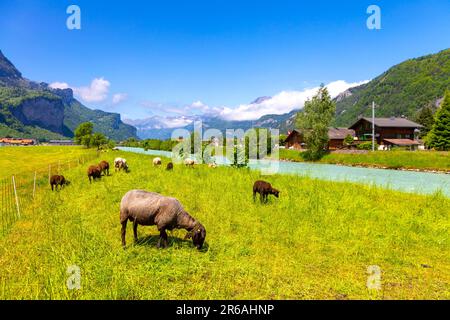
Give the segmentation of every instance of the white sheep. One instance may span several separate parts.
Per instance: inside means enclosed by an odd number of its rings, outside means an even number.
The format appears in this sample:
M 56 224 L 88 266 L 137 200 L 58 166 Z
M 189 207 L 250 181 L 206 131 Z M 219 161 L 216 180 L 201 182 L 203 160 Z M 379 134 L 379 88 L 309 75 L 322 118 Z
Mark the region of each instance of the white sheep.
M 184 160 L 184 164 L 187 166 L 193 167 L 195 163 L 196 162 L 192 159 L 187 158 L 187 159 Z
M 158 166 L 162 164 L 162 162 L 161 158 L 157 157 L 153 159 L 153 164 L 154 166 Z
M 123 158 L 119 157 L 115 159 L 114 162 L 115 171 L 123 169 L 127 172 L 128 172 L 128 167 L 127 160 Z

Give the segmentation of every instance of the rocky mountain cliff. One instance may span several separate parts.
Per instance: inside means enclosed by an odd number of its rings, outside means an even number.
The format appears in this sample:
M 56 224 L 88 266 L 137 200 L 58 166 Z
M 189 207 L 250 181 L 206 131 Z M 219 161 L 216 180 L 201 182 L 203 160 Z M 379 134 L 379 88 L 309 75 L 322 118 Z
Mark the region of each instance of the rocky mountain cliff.
M 5 135 L 16 137 L 31 137 L 43 140 L 67 137 L 73 137 L 73 132 L 80 123 L 90 121 L 94 124 L 94 130 L 102 133 L 113 140 L 124 140 L 131 137 L 136 137 L 136 128 L 122 122 L 119 114 L 89 109 L 75 99 L 71 89 L 52 89 L 45 83 L 37 83 L 24 78 L 11 62 L 0 52 L 0 136 Z

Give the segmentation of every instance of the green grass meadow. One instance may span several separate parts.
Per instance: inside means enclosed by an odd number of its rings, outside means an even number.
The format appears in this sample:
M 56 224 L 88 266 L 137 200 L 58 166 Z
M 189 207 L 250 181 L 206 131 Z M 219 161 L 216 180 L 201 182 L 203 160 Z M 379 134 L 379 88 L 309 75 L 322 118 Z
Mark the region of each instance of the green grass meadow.
M 13 174 L 20 174 L 33 173 L 34 171 L 43 169 L 47 170 L 48 164 L 52 163 L 63 162 L 76 159 L 85 156 L 91 156 L 95 154 L 96 150 L 77 146 L 72 147 L 66 146 L 32 146 L 28 147 L 0 147 L 0 179 L 3 178 L 8 177 Z
M 152 157 L 124 152 L 108 152 L 100 156 L 112 164 L 114 157 L 123 156 L 128 160 L 131 170 L 128 174 L 111 170 L 111 175 L 89 185 L 86 173 L 88 163 L 62 173 L 73 183 L 59 192 L 51 192 L 50 187 L 41 189 L 35 200 L 7 234 L 0 239 L 0 299 L 450 299 L 450 200 L 440 194 L 426 196 L 403 193 L 362 185 L 321 181 L 303 177 L 280 175 L 261 177 L 258 172 L 224 167 L 214 169 L 199 165 L 192 169 L 176 164 L 173 173 L 165 170 L 166 158 L 162 167 L 152 167 Z M 185 229 L 169 232 L 169 249 L 156 249 L 159 234 L 156 227 L 138 227 L 139 241 L 134 243 L 131 223 L 127 229 L 127 249 L 122 249 L 120 237 L 119 204 L 122 196 L 131 189 L 143 189 L 178 198 L 190 214 L 201 221 L 207 230 L 206 243 L 202 251 L 195 250 L 191 241 L 184 241 Z M 271 198 L 267 205 L 252 202 L 252 186 L 254 181 L 261 178 L 270 182 L 281 191 L 279 199 Z M 371 264 L 381 267 L 382 290 L 375 292 L 367 290 L 368 268 Z M 81 270 L 81 290 L 69 290 L 66 285 L 69 275 L 66 268 L 76 264 Z

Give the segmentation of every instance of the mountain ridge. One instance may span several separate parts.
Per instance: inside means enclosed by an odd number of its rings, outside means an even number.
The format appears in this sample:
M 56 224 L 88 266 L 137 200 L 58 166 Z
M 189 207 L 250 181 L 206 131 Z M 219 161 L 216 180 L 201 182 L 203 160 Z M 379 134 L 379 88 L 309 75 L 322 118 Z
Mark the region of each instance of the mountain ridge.
M 8 135 L 16 137 L 30 137 L 44 140 L 68 137 L 72 137 L 76 128 L 80 123 L 90 121 L 94 124 L 94 130 L 102 133 L 114 140 L 124 140 L 131 137 L 137 137 L 136 128 L 122 122 L 120 114 L 90 109 L 74 98 L 72 89 L 54 89 L 44 82 L 38 83 L 24 78 L 18 69 L 0 51 L 0 135 Z
M 336 125 L 343 126 L 348 126 L 360 116 L 370 116 L 372 100 L 376 103 L 376 117 L 403 117 L 414 118 L 419 110 L 426 106 L 432 106 L 435 110 L 446 89 L 450 89 L 450 49 L 445 49 L 437 53 L 409 59 L 390 68 L 369 82 L 360 86 L 351 88 L 336 99 Z

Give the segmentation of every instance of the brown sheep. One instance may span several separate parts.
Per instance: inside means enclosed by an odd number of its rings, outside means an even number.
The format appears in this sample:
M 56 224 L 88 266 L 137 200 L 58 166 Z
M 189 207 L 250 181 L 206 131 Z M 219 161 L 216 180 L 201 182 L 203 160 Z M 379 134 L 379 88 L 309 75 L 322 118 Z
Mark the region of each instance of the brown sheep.
M 103 160 L 103 161 L 100 162 L 98 166 L 99 166 L 100 169 L 102 174 L 109 176 L 109 170 L 110 166 L 108 162 Z
M 58 190 L 58 186 L 60 186 L 60 191 L 65 185 L 69 185 L 70 183 L 70 181 L 65 179 L 65 177 L 61 175 L 52 175 L 50 179 L 50 183 L 52 191 L 54 191 L 54 187 L 56 191 Z
M 90 183 L 92 183 L 92 178 L 95 182 L 95 179 L 101 179 L 101 170 L 99 166 L 97 165 L 91 165 L 88 169 L 88 171 L 87 172 Z
M 173 170 L 174 166 L 172 162 L 169 162 L 167 165 L 166 170 L 169 170 L 167 171 Z
M 260 201 L 263 202 L 267 203 L 268 199 L 268 195 L 271 194 L 278 198 L 279 196 L 279 191 L 276 189 L 272 188 L 271 184 L 267 182 L 263 181 L 257 181 L 254 183 L 253 190 L 253 199 L 255 202 L 256 198 L 256 193 L 260 193 Z
M 177 199 L 163 196 L 159 194 L 142 190 L 131 190 L 125 194 L 121 201 L 120 210 L 120 221 L 122 225 L 122 230 L 121 234 L 123 247 L 127 246 L 125 240 L 127 220 L 133 221 L 134 238 L 137 242 L 137 226 L 142 225 L 147 226 L 156 225 L 160 233 L 160 238 L 156 247 L 167 247 L 168 243 L 166 230 L 180 229 L 182 228 L 188 231 L 184 239 L 193 238 L 193 243 L 199 250 L 202 248 L 206 235 L 206 231 L 202 224 L 187 213 Z

